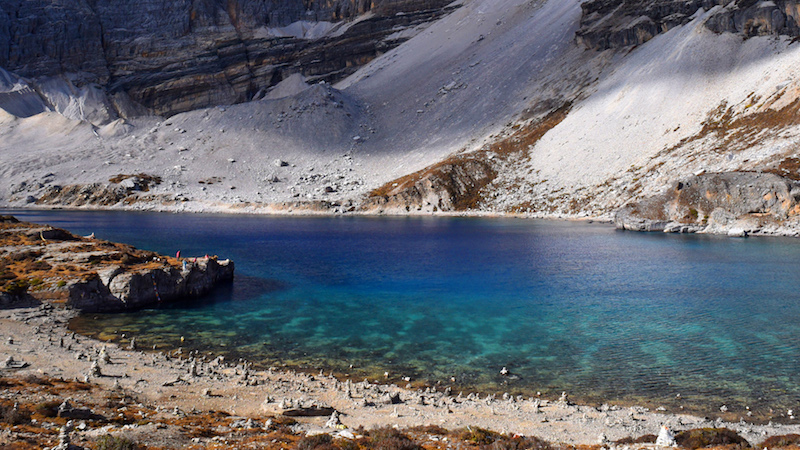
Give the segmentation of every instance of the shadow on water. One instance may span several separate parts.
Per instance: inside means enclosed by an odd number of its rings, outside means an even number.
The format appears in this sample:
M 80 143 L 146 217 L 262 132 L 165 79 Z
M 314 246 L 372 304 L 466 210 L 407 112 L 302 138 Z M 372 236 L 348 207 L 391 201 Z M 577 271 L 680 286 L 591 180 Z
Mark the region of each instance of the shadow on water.
M 253 301 L 264 295 L 272 294 L 289 289 L 291 285 L 285 281 L 266 279 L 250 276 L 236 275 L 233 281 L 222 283 L 214 288 L 211 292 L 201 297 L 159 305 L 152 310 L 176 310 L 202 309 L 218 304 L 223 306 L 227 303 Z
M 184 341 L 179 338 L 197 332 L 207 339 L 212 339 L 225 322 L 205 319 L 209 317 L 231 318 L 245 310 L 253 309 L 258 300 L 263 296 L 280 292 L 289 288 L 290 284 L 282 281 L 237 275 L 232 281 L 220 284 L 207 294 L 201 297 L 163 304 L 141 310 L 122 313 L 89 313 L 76 316 L 69 323 L 69 329 L 77 333 L 102 340 L 128 344 L 131 337 L 137 337 L 137 342 L 148 348 L 155 346 L 160 349 L 175 349 L 183 346 Z M 195 344 L 200 344 L 200 340 L 194 340 Z

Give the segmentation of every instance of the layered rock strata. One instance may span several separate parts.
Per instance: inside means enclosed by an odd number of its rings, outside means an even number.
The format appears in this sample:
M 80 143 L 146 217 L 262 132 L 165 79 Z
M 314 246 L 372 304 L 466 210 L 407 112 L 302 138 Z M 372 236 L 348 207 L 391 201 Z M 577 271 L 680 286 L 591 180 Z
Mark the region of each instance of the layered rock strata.
M 129 98 L 158 115 L 169 115 L 212 105 L 237 103 L 253 99 L 289 75 L 299 73 L 316 80 L 335 81 L 353 72 L 356 68 L 406 39 L 388 37 L 399 29 L 415 26 L 434 19 L 447 11 L 448 0 L 389 0 L 370 2 L 359 0 L 314 1 L 285 0 L 278 2 L 262 0 L 149 0 L 142 2 L 107 0 L 87 3 L 76 0 L 34 1 L 0 0 L 0 67 L 39 84 L 56 83 L 59 89 L 37 86 L 40 92 L 66 92 L 98 87 L 109 93 L 109 106 L 116 108 L 109 120 L 130 114 Z M 53 99 L 45 98 L 56 109 Z M 369 16 L 354 18 L 369 11 Z
M 581 4 L 583 12 L 580 29 L 576 33 L 577 41 L 588 48 L 602 50 L 637 45 L 641 44 L 677 26 L 686 24 L 701 10 L 713 12 L 704 25 L 710 30 L 718 33 L 727 32 L 737 33 L 747 37 L 762 35 L 781 35 L 796 36 L 800 35 L 800 27 L 798 23 L 800 16 L 800 4 L 793 0 L 758 1 L 754 0 L 692 0 L 686 1 L 664 0 L 657 1 L 643 0 L 591 0 Z

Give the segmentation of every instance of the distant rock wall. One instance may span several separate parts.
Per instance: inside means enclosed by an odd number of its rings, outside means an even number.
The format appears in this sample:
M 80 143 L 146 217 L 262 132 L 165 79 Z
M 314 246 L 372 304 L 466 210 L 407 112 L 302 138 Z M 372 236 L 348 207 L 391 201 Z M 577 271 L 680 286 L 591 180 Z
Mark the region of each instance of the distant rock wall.
M 346 75 L 398 42 L 382 40 L 398 27 L 415 25 L 436 18 L 444 12 L 449 0 L 114 0 L 0 0 L 0 67 L 31 80 L 68 74 L 69 82 L 79 86 L 93 83 L 107 88 L 110 93 L 126 92 L 133 101 L 145 106 L 155 113 L 169 115 L 211 105 L 236 103 L 249 100 L 260 91 L 273 85 L 292 73 L 333 81 Z M 269 35 L 269 28 L 282 27 L 298 21 L 339 21 L 351 18 L 371 10 L 375 15 L 334 36 L 312 39 Z
M 800 182 L 770 173 L 742 172 L 704 174 L 677 182 L 665 193 L 622 208 L 615 214 L 615 225 L 620 229 L 639 231 L 701 232 L 742 236 L 749 234 L 797 234 L 790 231 L 800 225 Z
M 588 48 L 601 50 L 639 45 L 672 28 L 688 23 L 699 10 L 711 11 L 715 7 L 714 14 L 704 23 L 707 28 L 717 33 L 728 32 L 736 33 L 748 37 L 759 35 L 777 35 L 800 36 L 798 21 L 800 17 L 800 3 L 794 0 L 769 0 L 765 1 L 749 0 L 691 0 L 685 1 L 669 0 L 663 1 L 641 0 L 590 0 L 581 4 L 583 11 L 580 28 L 576 34 L 578 42 Z

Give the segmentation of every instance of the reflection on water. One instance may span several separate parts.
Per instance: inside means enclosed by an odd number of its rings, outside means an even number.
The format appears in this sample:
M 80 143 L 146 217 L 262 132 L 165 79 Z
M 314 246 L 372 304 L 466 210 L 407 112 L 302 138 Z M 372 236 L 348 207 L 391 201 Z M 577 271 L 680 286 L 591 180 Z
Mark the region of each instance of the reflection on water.
M 556 397 L 563 389 L 581 400 L 627 402 L 711 412 L 724 404 L 734 412 L 749 406 L 755 413 L 799 407 L 800 385 L 793 382 L 800 353 L 800 276 L 800 242 L 792 239 L 733 239 L 721 237 L 623 233 L 604 225 L 502 219 L 278 218 L 159 214 L 38 212 L 20 216 L 170 254 L 181 248 L 183 255 L 213 253 L 236 260 L 237 278 L 231 286 L 219 290 L 202 302 L 125 314 L 84 316 L 70 324 L 76 330 L 106 338 L 135 335 L 138 343 L 168 347 L 182 346 L 207 352 L 245 358 L 263 366 L 286 365 L 380 379 L 387 370 L 393 382 L 409 376 L 413 382 L 441 383 L 458 389 L 529 394 L 539 391 Z M 512 376 L 501 376 L 500 368 L 507 367 Z

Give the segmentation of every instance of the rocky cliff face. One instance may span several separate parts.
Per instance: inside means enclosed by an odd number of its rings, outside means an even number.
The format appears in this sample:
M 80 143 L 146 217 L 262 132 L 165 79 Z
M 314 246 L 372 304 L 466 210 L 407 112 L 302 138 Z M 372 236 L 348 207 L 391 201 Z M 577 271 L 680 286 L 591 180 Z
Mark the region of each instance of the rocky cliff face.
M 399 28 L 414 26 L 433 19 L 444 13 L 448 0 L 390 0 L 367 2 L 363 0 L 283 1 L 255 0 L 105 0 L 93 1 L 71 0 L 0 0 L 0 67 L 30 79 L 68 78 L 68 86 L 100 85 L 113 95 L 124 94 L 157 114 L 169 115 L 211 105 L 236 103 L 249 100 L 291 74 L 299 73 L 317 80 L 335 81 L 404 39 L 384 39 Z M 356 22 L 351 19 L 366 12 L 373 12 L 372 16 Z M 117 108 L 124 117 L 127 108 Z
M 234 265 L 230 260 L 219 261 L 209 258 L 188 259 L 185 268 L 167 266 L 153 269 L 132 271 L 120 266 L 110 267 L 98 273 L 98 277 L 92 277 L 70 285 L 67 305 L 72 308 L 84 311 L 113 311 L 137 309 L 166 302 L 201 296 L 207 293 L 219 283 L 233 279 Z
M 750 234 L 796 234 L 800 213 L 800 182 L 771 173 L 739 172 L 703 174 L 678 182 L 669 190 L 662 194 L 623 208 L 615 215 L 616 228 L 638 231 L 696 232 L 723 233 L 736 236 L 744 236 Z
M 675 27 L 688 23 L 699 10 L 714 10 L 714 14 L 706 20 L 705 27 L 717 33 L 728 32 L 739 33 L 746 37 L 776 34 L 794 36 L 800 35 L 798 24 L 800 13 L 800 5 L 794 0 L 759 1 L 755 0 L 692 0 L 686 1 L 664 0 L 591 0 L 581 4 L 583 11 L 580 30 L 576 34 L 578 41 L 587 48 L 603 50 L 642 44 L 657 35 Z

